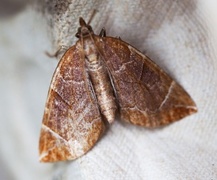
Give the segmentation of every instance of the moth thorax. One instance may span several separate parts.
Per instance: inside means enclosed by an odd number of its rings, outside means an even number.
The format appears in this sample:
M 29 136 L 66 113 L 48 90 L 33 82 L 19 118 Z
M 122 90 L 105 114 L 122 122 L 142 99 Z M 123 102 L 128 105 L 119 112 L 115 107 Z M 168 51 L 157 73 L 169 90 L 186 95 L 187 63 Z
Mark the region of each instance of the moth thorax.
M 86 58 L 86 62 L 90 71 L 91 69 L 93 71 L 98 69 L 102 66 L 101 63 L 101 62 L 98 58 L 97 54 L 92 54 L 90 55 Z
M 85 39 L 84 40 L 84 44 L 83 48 L 85 55 L 86 59 L 85 57 L 86 63 L 87 65 L 90 70 L 95 70 L 97 69 L 101 66 L 101 62 L 99 58 L 99 54 L 98 53 L 95 45 L 91 39 L 87 38 Z

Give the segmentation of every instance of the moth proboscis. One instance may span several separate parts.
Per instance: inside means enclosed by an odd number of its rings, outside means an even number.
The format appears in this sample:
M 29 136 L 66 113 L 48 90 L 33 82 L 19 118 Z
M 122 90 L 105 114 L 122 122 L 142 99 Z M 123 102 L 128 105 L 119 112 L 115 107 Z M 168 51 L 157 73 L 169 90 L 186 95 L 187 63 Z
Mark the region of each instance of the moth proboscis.
M 105 121 L 111 124 L 118 113 L 121 120 L 137 125 L 148 127 L 157 127 L 165 125 L 178 120 L 197 111 L 196 105 L 186 91 L 151 60 L 129 44 L 117 38 L 111 37 L 107 37 L 104 28 L 99 35 L 94 34 L 92 27 L 81 18 L 79 20 L 80 26 L 76 35 L 79 40 L 71 47 L 66 52 L 61 59 L 54 73 L 48 94 L 42 125 L 39 144 L 40 162 L 52 162 L 75 159 L 83 155 L 92 148 L 104 132 L 105 126 Z

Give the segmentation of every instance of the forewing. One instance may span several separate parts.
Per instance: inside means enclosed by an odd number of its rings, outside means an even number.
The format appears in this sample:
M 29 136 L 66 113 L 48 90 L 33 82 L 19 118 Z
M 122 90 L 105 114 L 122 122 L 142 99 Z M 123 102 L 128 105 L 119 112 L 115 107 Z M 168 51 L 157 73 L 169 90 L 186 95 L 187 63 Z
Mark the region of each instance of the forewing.
M 52 80 L 45 109 L 42 125 L 39 145 L 40 157 L 40 161 L 45 162 L 50 162 L 75 159 L 86 153 L 97 141 L 104 130 L 104 126 L 91 86 L 85 67 L 84 55 L 82 54 L 82 50 L 78 43 L 69 49 L 65 54 L 57 67 Z
M 119 105 L 121 119 L 125 120 L 134 124 L 149 127 L 155 127 L 168 124 L 169 123 L 180 119 L 197 111 L 195 104 L 191 98 L 183 88 L 170 77 L 152 61 L 146 56 L 141 53 L 130 45 L 120 39 L 108 37 L 101 37 L 96 36 L 95 39 L 97 46 L 111 76 L 115 92 Z

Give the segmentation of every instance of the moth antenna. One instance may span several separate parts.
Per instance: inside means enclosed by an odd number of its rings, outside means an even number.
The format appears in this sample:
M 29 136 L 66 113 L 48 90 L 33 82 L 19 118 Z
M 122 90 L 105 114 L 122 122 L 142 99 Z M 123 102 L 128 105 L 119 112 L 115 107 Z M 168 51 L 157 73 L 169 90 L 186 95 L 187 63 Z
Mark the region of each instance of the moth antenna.
M 89 25 L 94 17 L 97 11 L 98 10 L 94 9 L 87 24 Z

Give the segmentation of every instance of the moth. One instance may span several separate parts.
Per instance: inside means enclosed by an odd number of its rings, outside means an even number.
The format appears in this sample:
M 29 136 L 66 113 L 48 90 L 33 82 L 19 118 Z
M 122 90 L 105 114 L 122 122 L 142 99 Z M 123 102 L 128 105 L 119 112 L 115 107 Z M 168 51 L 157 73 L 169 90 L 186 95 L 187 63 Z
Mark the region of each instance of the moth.
M 54 73 L 48 94 L 41 130 L 39 144 L 40 162 L 52 162 L 76 159 L 89 151 L 96 143 L 102 135 L 107 124 L 111 124 L 117 116 L 122 120 L 132 124 L 152 128 L 166 125 L 198 111 L 197 110 L 195 103 L 184 89 L 151 60 L 129 44 L 123 41 L 119 38 L 107 37 L 104 28 L 99 35 L 94 34 L 92 27 L 81 18 L 79 20 L 80 26 L 76 35 L 79 40 L 71 47 L 66 52 L 61 59 Z

